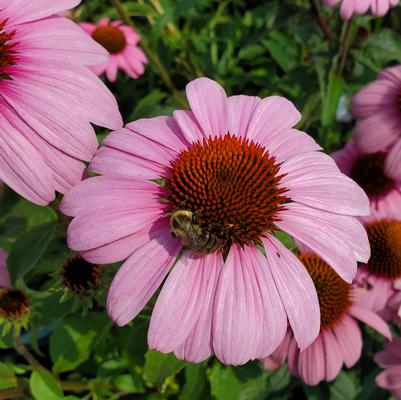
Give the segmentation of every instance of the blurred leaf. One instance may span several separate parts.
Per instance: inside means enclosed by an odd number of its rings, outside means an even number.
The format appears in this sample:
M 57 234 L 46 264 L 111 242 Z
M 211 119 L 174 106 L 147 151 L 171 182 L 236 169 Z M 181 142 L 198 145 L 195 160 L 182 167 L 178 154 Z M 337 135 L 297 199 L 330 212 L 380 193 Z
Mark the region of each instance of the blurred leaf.
M 15 376 L 15 374 L 12 368 L 6 364 L 2 362 L 0 362 L 0 390 L 9 388 L 14 387 L 15 387 L 17 382 Z
M 180 400 L 206 400 L 208 397 L 208 387 L 206 375 L 207 370 L 207 366 L 206 362 L 199 364 L 190 364 L 185 367 L 185 375 L 186 381 L 184 385 L 178 398 Z
M 61 323 L 57 325 L 53 333 L 50 337 L 50 354 L 53 364 L 53 369 L 54 373 L 58 374 L 62 372 L 70 371 L 86 360 L 89 356 L 92 345 L 93 346 L 95 339 L 99 336 L 101 331 L 109 328 L 109 324 L 105 323 L 107 317 L 103 315 L 90 314 L 83 318 L 79 315 L 68 317 Z
M 143 386 L 141 382 L 134 376 L 130 374 L 123 374 L 118 376 L 113 379 L 113 383 L 116 388 L 126 393 L 142 393 L 145 391 Z
M 164 381 L 168 377 L 174 375 L 182 369 L 186 365 L 186 361 L 179 360 L 172 354 L 165 354 L 161 353 L 151 350 L 146 353 L 145 359 L 144 376 L 147 382 L 151 384 L 156 386 L 160 386 Z
M 341 371 L 338 376 L 334 382 L 330 386 L 330 400 L 351 400 L 355 399 L 360 389 L 358 382 L 354 375 L 350 372 Z
M 323 126 L 327 126 L 333 123 L 336 118 L 336 114 L 340 98 L 344 91 L 344 83 L 343 79 L 334 72 L 330 72 L 329 74 L 327 90 L 323 99 L 321 120 Z
M 56 228 L 56 223 L 51 222 L 36 227 L 24 233 L 17 239 L 12 247 L 7 260 L 12 281 L 15 283 L 17 279 L 21 278 L 27 274 L 35 265 L 40 259 L 46 250 L 52 238 Z
M 135 120 L 141 118 L 149 117 L 153 117 L 158 115 L 159 107 L 157 107 L 166 96 L 166 94 L 157 89 L 152 91 L 138 102 L 134 111 L 130 116 L 130 120 Z
M 36 400 L 52 400 L 63 399 L 63 393 L 60 386 L 54 377 L 48 372 L 44 370 L 34 370 L 31 375 L 29 382 L 30 389 L 32 394 Z

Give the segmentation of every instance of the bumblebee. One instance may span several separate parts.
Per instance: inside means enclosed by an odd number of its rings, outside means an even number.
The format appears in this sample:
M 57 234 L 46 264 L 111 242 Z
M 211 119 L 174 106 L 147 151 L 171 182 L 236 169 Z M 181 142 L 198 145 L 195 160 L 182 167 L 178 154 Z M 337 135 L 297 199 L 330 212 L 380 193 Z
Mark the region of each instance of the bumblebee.
M 171 232 L 174 237 L 180 238 L 184 246 L 191 250 L 198 255 L 206 255 L 212 253 L 221 247 L 221 243 L 218 238 L 206 229 L 202 228 L 197 219 L 196 213 L 194 213 L 188 210 L 179 209 L 172 212 L 170 216 L 170 222 Z

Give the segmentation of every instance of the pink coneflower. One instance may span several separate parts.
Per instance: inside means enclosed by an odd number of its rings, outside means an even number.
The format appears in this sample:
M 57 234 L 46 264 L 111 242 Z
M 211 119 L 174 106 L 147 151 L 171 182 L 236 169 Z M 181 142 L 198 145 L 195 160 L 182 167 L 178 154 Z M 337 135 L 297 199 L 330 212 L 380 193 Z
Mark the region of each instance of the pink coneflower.
M 275 238 L 274 232 L 282 229 L 313 248 L 348 282 L 354 278 L 358 260 L 367 261 L 370 254 L 366 233 L 354 215 L 369 213 L 369 204 L 365 194 L 352 180 L 341 174 L 333 160 L 322 152 L 311 136 L 292 128 L 301 118 L 291 101 L 278 97 L 261 98 L 246 96 L 227 97 L 222 87 L 210 79 L 201 78 L 187 84 L 187 96 L 192 111 L 176 110 L 172 117 L 160 117 L 135 121 L 108 136 L 91 164 L 93 170 L 103 175 L 85 180 L 65 196 L 61 208 L 64 213 L 75 217 L 68 230 L 68 244 L 90 262 L 109 263 L 128 258 L 115 277 L 108 294 L 108 313 L 120 327 L 132 320 L 150 299 L 170 271 L 153 310 L 148 337 L 150 347 L 163 352 L 174 351 L 177 356 L 192 361 L 201 361 L 214 352 L 223 363 L 237 365 L 270 353 L 278 346 L 285 334 L 288 319 L 299 347 L 305 348 L 314 340 L 319 330 L 320 319 L 317 295 L 311 279 L 300 261 Z M 186 211 L 180 221 L 170 215 L 178 210 Z M 184 243 L 188 245 L 178 259 Z M 172 236 L 171 227 L 177 237 Z
M 400 215 L 401 209 L 401 144 L 393 147 L 390 151 L 383 150 L 372 153 L 366 154 L 361 153 L 356 147 L 354 141 L 349 141 L 344 148 L 333 153 L 332 156 L 343 173 L 349 176 L 359 184 L 364 189 L 370 200 L 373 213 L 394 213 Z M 376 135 L 380 136 L 378 131 Z
M 386 343 L 384 350 L 376 354 L 375 361 L 385 370 L 376 377 L 376 384 L 380 387 L 389 391 L 398 399 L 401 399 L 401 338 L 394 338 L 392 342 Z
M 340 12 L 342 19 L 346 20 L 350 19 L 354 15 L 363 15 L 370 9 L 373 15 L 379 17 L 384 16 L 388 12 L 390 8 L 395 6 L 399 4 L 399 0 L 324 0 L 324 4 L 328 6 L 335 6 L 341 3 Z
M 376 213 L 374 216 L 362 218 L 365 225 L 369 240 L 371 249 L 371 256 L 368 262 L 358 268 L 354 285 L 367 289 L 367 294 L 358 299 L 358 304 L 375 312 L 379 312 L 382 317 L 386 319 L 392 319 L 394 315 L 398 310 L 396 307 L 401 281 L 401 219 L 382 213 Z M 390 298 L 392 298 L 392 302 L 389 307 Z
M 85 22 L 80 25 L 91 37 L 105 48 L 109 53 L 109 58 L 106 62 L 90 67 L 98 76 L 105 73 L 108 80 L 114 82 L 117 77 L 117 72 L 119 68 L 132 78 L 136 79 L 144 73 L 144 66 L 147 62 L 147 58 L 143 51 L 138 46 L 141 37 L 130 27 L 124 24 L 120 21 L 116 21 L 110 22 L 108 18 L 103 18 L 97 24 L 93 24 Z
M 401 107 L 400 103 L 401 95 L 401 66 L 392 67 L 384 69 L 379 75 L 377 80 L 370 83 L 354 95 L 352 102 L 352 112 L 357 121 L 357 123 L 353 133 L 356 146 L 364 153 L 372 153 L 385 150 L 398 141 L 398 147 L 401 148 Z
M 298 256 L 311 276 L 318 294 L 321 317 L 321 325 L 320 332 L 316 340 L 308 347 L 301 352 L 297 347 L 292 333 L 289 329 L 282 343 L 274 353 L 264 361 L 266 369 L 274 369 L 286 361 L 292 374 L 299 377 L 308 385 L 316 385 L 322 381 L 331 381 L 337 377 L 344 363 L 349 369 L 359 360 L 362 349 L 362 337 L 360 329 L 355 319 L 359 320 L 369 325 L 389 339 L 391 339 L 391 333 L 386 323 L 377 315 L 371 311 L 355 304 L 355 296 L 360 298 L 361 294 L 356 294 L 351 285 L 343 281 L 335 271 L 319 257 L 312 253 L 306 253 Z
M 10 0 L 1 2 L 0 23 L 0 178 L 20 194 L 36 204 L 45 205 L 54 199 L 55 190 L 64 193 L 81 180 L 81 176 L 85 166 L 83 162 L 91 160 L 97 147 L 97 139 L 90 122 L 113 129 L 120 127 L 122 123 L 115 99 L 103 84 L 85 65 L 101 63 L 107 56 L 104 49 L 86 35 L 72 21 L 52 14 L 79 4 L 79 0 Z

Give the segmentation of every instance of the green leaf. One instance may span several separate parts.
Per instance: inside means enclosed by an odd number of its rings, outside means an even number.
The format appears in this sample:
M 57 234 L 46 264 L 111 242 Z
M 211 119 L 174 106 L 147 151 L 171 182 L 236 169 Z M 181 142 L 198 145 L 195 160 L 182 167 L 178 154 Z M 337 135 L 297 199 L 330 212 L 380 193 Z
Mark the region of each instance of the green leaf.
M 63 393 L 59 384 L 53 376 L 48 372 L 44 370 L 34 370 L 31 375 L 29 382 L 31 393 L 35 399 L 40 400 L 54 400 L 63 399 Z
M 214 397 L 218 400 L 227 400 L 238 399 L 240 398 L 241 386 L 239 381 L 234 373 L 233 368 L 227 367 L 229 368 L 223 367 L 220 363 L 216 363 L 213 368 L 209 378 L 211 386 L 211 392 Z
M 0 362 L 0 390 L 9 388 L 14 387 L 15 387 L 17 382 L 16 381 L 15 374 L 12 368 L 6 364 L 2 362 Z
M 106 316 L 102 315 L 91 314 L 83 318 L 79 315 L 75 315 L 65 319 L 62 323 L 58 324 L 55 329 L 50 338 L 50 355 L 53 362 L 53 372 L 57 374 L 75 369 L 79 365 L 88 359 L 92 347 L 96 339 L 104 329 L 109 329 L 109 323 L 107 323 Z
M 353 374 L 349 372 L 342 371 L 338 376 L 334 382 L 334 383 L 330 385 L 330 400 L 351 400 L 355 399 L 360 389 L 357 380 Z
M 144 377 L 148 383 L 156 386 L 160 386 L 164 382 L 167 377 L 174 375 L 180 371 L 186 364 L 186 362 L 177 359 L 174 355 L 170 354 L 165 354 L 150 350 L 146 354 L 145 358 Z
M 24 233 L 17 239 L 12 247 L 7 260 L 12 281 L 14 284 L 16 280 L 23 277 L 34 267 L 46 250 L 54 234 L 56 227 L 56 223 L 51 222 L 36 227 Z
M 179 396 L 178 400 L 205 400 L 208 396 L 208 387 L 206 375 L 207 369 L 207 363 L 202 363 L 200 364 L 191 364 L 187 365 L 185 369 L 185 373 L 186 381 Z
M 325 95 L 323 99 L 321 120 L 323 126 L 327 126 L 331 124 L 335 121 L 337 108 L 338 108 L 339 100 L 344 91 L 344 82 L 342 78 L 334 72 L 330 72 L 328 82 L 327 89 Z
M 143 386 L 141 382 L 134 376 L 130 374 L 123 374 L 114 378 L 113 381 L 114 386 L 121 391 L 127 393 L 142 393 L 145 391 Z

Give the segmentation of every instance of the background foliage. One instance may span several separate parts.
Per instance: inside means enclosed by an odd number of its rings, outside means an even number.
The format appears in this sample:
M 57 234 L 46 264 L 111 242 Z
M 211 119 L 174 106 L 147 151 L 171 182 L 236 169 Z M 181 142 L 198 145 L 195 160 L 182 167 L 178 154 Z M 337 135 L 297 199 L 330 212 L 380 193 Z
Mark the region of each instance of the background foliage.
M 175 109 L 185 107 L 184 89 L 187 82 L 199 76 L 208 76 L 220 82 L 228 93 L 264 96 L 276 94 L 290 98 L 302 113 L 303 118 L 298 127 L 313 135 L 328 153 L 340 147 L 349 135 L 353 122 L 347 111 L 352 94 L 362 86 L 373 79 L 383 67 L 401 62 L 401 7 L 396 7 L 384 18 L 358 17 L 345 24 L 340 20 L 336 9 L 324 9 L 319 1 L 295 0 L 246 1 L 242 0 L 140 0 L 123 2 L 125 9 L 142 35 L 142 44 L 150 59 L 145 74 L 137 81 L 120 74 L 116 83 L 108 85 L 117 98 L 125 121 L 171 113 Z M 359 363 L 350 371 L 343 371 L 333 383 L 310 388 L 291 376 L 285 366 L 270 374 L 263 370 L 261 363 L 253 362 L 238 368 L 225 367 L 213 358 L 196 365 L 177 360 L 174 356 L 147 350 L 146 335 L 151 309 L 151 304 L 127 327 L 117 328 L 109 321 L 104 308 L 104 295 L 97 298 L 92 309 L 87 312 L 83 299 L 63 296 L 59 272 L 64 260 L 71 254 L 64 241 L 68 220 L 58 212 L 58 201 L 46 208 L 32 205 L 6 188 L 0 206 L 0 247 L 9 252 L 8 262 L 14 286 L 22 289 L 29 295 L 32 306 L 30 327 L 19 339 L 8 333 L 0 342 L 0 399 L 8 394 L 40 400 L 67 399 L 141 399 L 216 400 L 301 399 L 378 399 L 388 399 L 389 395 L 375 386 L 374 379 L 379 370 L 372 360 L 372 354 L 381 349 L 380 338 L 366 328 L 364 332 L 364 353 Z M 107 0 L 85 0 L 74 13 L 74 19 L 84 21 L 97 21 L 103 16 L 118 18 L 117 10 Z M 319 24 L 312 3 L 316 3 L 328 27 L 325 35 Z M 28 347 L 45 370 L 34 361 L 30 364 L 19 354 Z M 104 267 L 106 287 L 118 265 Z M 107 133 L 99 130 L 99 140 Z

